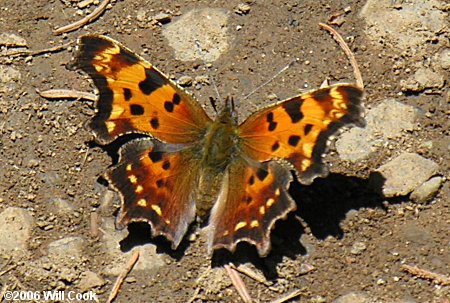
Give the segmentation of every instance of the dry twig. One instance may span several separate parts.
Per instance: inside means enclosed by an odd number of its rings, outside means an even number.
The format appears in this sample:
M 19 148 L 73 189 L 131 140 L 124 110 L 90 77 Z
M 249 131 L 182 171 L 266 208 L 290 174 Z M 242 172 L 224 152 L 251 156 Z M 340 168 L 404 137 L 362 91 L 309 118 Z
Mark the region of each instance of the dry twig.
M 54 29 L 54 34 L 57 35 L 68 32 L 73 31 L 90 22 L 94 20 L 100 16 L 105 10 L 110 1 L 111 0 L 104 0 L 93 12 L 81 19 L 75 22 L 59 28 L 55 30 Z
M 72 41 L 69 42 L 62 45 L 56 46 L 49 48 L 44 49 L 35 51 L 31 50 L 19 50 L 11 51 L 3 53 L 0 53 L 0 57 L 9 57 L 30 56 L 34 56 L 43 54 L 48 53 L 57 52 L 66 48 L 71 44 L 72 44 Z
M 126 265 L 126 266 L 123 271 L 117 278 L 112 289 L 109 297 L 108 298 L 107 303 L 109 303 L 113 301 L 117 295 L 122 284 L 124 280 L 133 267 L 137 261 L 139 257 L 140 252 L 139 249 L 135 249 Z
M 225 268 L 232 282 L 232 283 L 237 290 L 240 296 L 245 303 L 251 303 L 252 301 L 244 282 L 243 281 L 236 270 L 229 265 L 224 265 Z
M 44 98 L 49 99 L 83 99 L 91 101 L 96 101 L 97 98 L 95 94 L 84 92 L 74 90 L 62 89 L 53 89 L 49 90 L 43 91 L 36 90 L 39 95 Z
M 334 29 L 326 24 L 322 23 L 319 23 L 320 26 L 331 33 L 332 34 L 334 39 L 336 40 L 347 56 L 353 68 L 355 79 L 356 77 L 356 82 L 358 86 L 362 89 L 364 88 L 364 85 L 360 70 L 359 69 L 358 65 L 354 56 L 354 55 L 340 34 Z
M 303 289 L 296 290 L 281 298 L 275 300 L 270 303 L 283 303 L 300 295 L 301 295 L 305 288 L 301 288 Z
M 440 274 L 432 272 L 427 270 L 421 269 L 415 266 L 412 266 L 404 264 L 401 267 L 402 270 L 407 272 L 417 277 L 433 281 L 433 283 L 441 285 L 450 285 L 450 277 Z
M 237 267 L 235 265 L 231 264 L 230 266 L 234 269 L 241 273 L 258 282 L 265 285 L 266 286 L 270 286 L 273 284 L 269 282 L 262 276 L 262 275 L 255 272 L 251 269 L 244 265 L 241 265 Z
M 4 301 L 3 300 L 3 298 L 8 289 L 9 285 L 8 287 L 8 284 L 5 284 L 0 292 L 0 302 Z

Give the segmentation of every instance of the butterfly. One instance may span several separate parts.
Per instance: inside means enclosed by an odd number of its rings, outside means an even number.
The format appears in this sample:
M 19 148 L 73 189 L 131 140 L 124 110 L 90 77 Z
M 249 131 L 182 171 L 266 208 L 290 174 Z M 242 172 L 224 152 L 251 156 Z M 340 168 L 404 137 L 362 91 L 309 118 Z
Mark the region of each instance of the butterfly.
M 291 170 L 302 184 L 310 184 L 316 176 L 325 177 L 328 171 L 321 159 L 329 136 L 345 124 L 363 125 L 361 101 L 362 89 L 348 84 L 340 84 L 305 93 L 268 106 L 255 112 L 239 124 L 232 99 L 225 100 L 224 108 L 212 120 L 195 99 L 145 60 L 113 39 L 98 35 L 87 35 L 79 38 L 74 64 L 90 76 L 99 92 L 95 115 L 87 124 L 99 145 L 106 145 L 127 134 L 142 134 L 140 138 L 130 140 L 119 149 L 119 162 L 106 171 L 104 177 L 121 198 L 121 205 L 116 222 L 118 227 L 124 227 L 131 222 L 149 222 L 153 236 L 162 235 L 172 243 L 172 250 L 177 248 L 191 223 L 197 219 L 208 220 L 207 239 L 209 253 L 221 247 L 233 252 L 239 242 L 244 241 L 254 245 L 260 256 L 266 256 L 271 248 L 270 233 L 276 221 L 296 209 L 296 204 L 287 191 L 292 180 Z

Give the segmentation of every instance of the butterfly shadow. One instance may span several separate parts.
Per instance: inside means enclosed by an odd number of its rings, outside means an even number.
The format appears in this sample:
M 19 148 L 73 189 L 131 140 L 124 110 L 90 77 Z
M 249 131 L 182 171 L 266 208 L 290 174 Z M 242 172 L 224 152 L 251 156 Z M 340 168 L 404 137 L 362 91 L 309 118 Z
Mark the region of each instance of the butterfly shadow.
M 278 278 L 277 266 L 287 257 L 294 260 L 300 255 L 305 256 L 310 252 L 312 244 L 303 244 L 302 236 L 307 234 L 306 228 L 310 230 L 307 232 L 319 241 L 331 236 L 340 240 L 345 234 L 339 225 L 345 218 L 349 210 L 357 210 L 361 208 L 385 209 L 385 199 L 379 194 L 385 180 L 379 173 L 372 173 L 368 179 L 353 177 L 347 177 L 340 174 L 331 174 L 325 178 L 317 178 L 311 185 L 305 186 L 296 181 L 292 182 L 289 191 L 297 204 L 297 210 L 288 216 L 286 220 L 279 220 L 271 234 L 272 249 L 266 258 L 259 257 L 254 247 L 246 243 L 240 243 L 233 254 L 223 250 L 216 251 L 212 260 L 212 266 L 222 266 L 231 262 L 236 265 L 251 263 L 263 273 L 266 279 L 273 280 Z M 401 199 L 391 199 L 388 203 L 396 204 L 402 202 Z

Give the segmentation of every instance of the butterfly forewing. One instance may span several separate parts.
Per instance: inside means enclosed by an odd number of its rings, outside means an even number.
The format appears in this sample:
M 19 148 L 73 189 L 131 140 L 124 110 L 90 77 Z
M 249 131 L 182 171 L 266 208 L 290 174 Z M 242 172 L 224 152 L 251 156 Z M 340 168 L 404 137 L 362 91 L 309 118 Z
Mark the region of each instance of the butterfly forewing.
M 362 124 L 360 101 L 363 92 L 358 88 L 350 85 L 337 85 L 330 87 L 324 88 L 289 99 L 259 111 L 252 115 L 239 126 L 238 131 L 240 138 L 240 149 L 246 155 L 257 161 L 266 161 L 279 159 L 288 161 L 294 167 L 301 182 L 305 184 L 310 184 L 315 176 L 323 176 L 327 173 L 326 169 L 321 163 L 321 156 L 325 149 L 329 136 L 342 126 L 349 123 Z
M 143 133 L 168 143 L 184 143 L 196 141 L 203 133 L 207 124 L 211 121 L 199 104 L 186 93 L 150 64 L 117 42 L 106 37 L 94 35 L 88 35 L 80 38 L 75 65 L 89 74 L 99 91 L 99 98 L 97 102 L 97 112 L 89 125 L 93 131 L 97 141 L 102 144 L 109 143 L 119 136 L 128 133 Z

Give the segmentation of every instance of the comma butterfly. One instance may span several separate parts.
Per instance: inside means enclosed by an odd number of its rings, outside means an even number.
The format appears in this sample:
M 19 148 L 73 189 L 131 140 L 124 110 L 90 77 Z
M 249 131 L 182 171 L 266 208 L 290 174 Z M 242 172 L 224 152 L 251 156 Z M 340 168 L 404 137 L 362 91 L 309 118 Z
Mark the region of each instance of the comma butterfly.
M 121 196 L 121 208 L 117 218 L 117 225 L 124 227 L 130 222 L 143 221 L 150 223 L 153 236 L 162 235 L 172 242 L 172 248 L 176 249 L 191 223 L 198 217 L 204 219 L 209 215 L 208 236 L 209 252 L 222 247 L 234 252 L 238 242 L 245 241 L 255 245 L 260 256 L 266 256 L 270 249 L 270 232 L 276 221 L 296 209 L 296 204 L 287 192 L 292 176 L 291 169 L 302 184 L 310 184 L 316 176 L 326 177 L 327 169 L 320 160 L 329 136 L 344 124 L 364 125 L 360 103 L 362 91 L 357 87 L 345 83 L 312 91 L 268 106 L 251 115 L 242 123 L 238 124 L 233 102 L 227 99 L 224 108 L 213 121 L 198 102 L 149 63 L 119 43 L 107 37 L 95 35 L 85 35 L 78 40 L 78 52 L 74 62 L 76 66 L 90 75 L 99 91 L 99 97 L 96 103 L 96 113 L 88 125 L 99 144 L 106 145 L 123 135 L 132 133 L 143 134 L 145 138 L 133 139 L 120 149 L 119 162 L 105 173 L 104 177 Z

